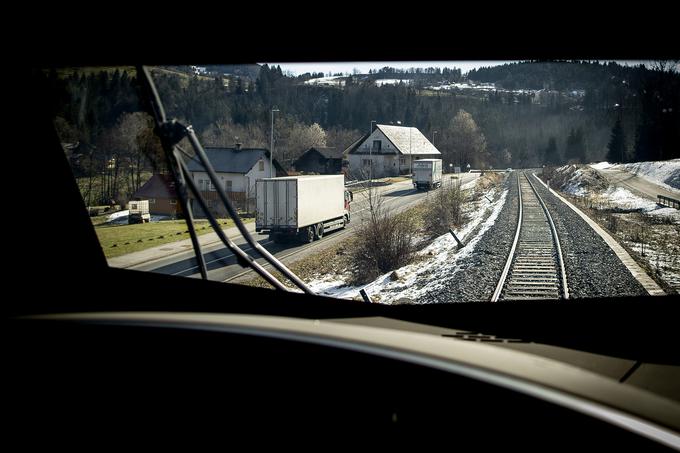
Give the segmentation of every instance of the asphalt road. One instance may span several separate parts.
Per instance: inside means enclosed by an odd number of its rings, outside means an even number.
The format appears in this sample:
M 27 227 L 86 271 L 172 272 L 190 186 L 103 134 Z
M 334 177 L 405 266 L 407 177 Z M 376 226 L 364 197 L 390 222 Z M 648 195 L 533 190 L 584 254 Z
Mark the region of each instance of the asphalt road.
M 676 199 L 680 198 L 680 191 L 672 192 L 632 173 L 622 170 L 608 169 L 598 170 L 608 181 L 612 185 L 624 188 L 639 196 L 649 199 L 653 201 L 657 201 L 657 194 Z
M 366 198 L 361 192 L 355 194 L 351 209 L 352 221 L 345 229 L 328 233 L 320 240 L 307 244 L 292 243 L 276 244 L 266 235 L 254 233 L 254 223 L 247 226 L 256 241 L 257 241 L 280 260 L 287 264 L 336 244 L 350 236 L 369 212 Z M 232 281 L 243 278 L 250 278 L 253 272 L 243 268 L 237 263 L 234 255 L 221 242 L 203 249 L 209 278 L 216 281 Z M 201 278 L 193 251 L 173 255 L 133 267 L 131 269 L 190 277 Z M 409 180 L 378 188 L 378 193 L 384 198 L 385 206 L 396 212 L 409 208 L 426 199 L 433 192 L 416 191 Z M 231 239 L 246 252 L 258 257 L 257 262 L 264 265 L 266 263 L 242 238 Z M 469 182 L 480 175 L 466 173 L 461 175 L 462 184 Z

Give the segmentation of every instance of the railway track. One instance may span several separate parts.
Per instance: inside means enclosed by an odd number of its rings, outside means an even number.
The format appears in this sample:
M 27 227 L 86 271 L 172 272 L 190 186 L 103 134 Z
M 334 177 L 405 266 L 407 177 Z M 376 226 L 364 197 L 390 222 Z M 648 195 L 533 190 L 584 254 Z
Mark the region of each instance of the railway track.
M 519 200 L 519 215 L 515 237 L 507 261 L 492 298 L 494 302 L 500 300 L 569 299 L 569 293 L 559 240 L 554 223 L 543 201 L 538 194 L 527 174 L 518 172 Z

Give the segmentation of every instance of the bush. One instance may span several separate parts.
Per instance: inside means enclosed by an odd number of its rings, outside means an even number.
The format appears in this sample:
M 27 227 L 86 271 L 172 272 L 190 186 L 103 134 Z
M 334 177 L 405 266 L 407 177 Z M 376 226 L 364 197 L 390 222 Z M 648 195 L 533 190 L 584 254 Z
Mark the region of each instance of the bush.
M 418 227 L 418 219 L 410 213 L 392 214 L 383 204 L 384 199 L 378 195 L 374 189 L 369 189 L 365 193 L 369 203 L 370 218 L 364 221 L 357 230 L 357 234 L 349 248 L 350 252 L 349 260 L 353 276 L 353 284 L 363 284 L 373 280 L 382 274 L 406 265 L 413 261 L 416 252 L 415 241 L 415 233 Z
M 465 195 L 461 188 L 460 181 L 453 181 L 452 185 L 444 186 L 433 194 L 426 204 L 423 220 L 425 230 L 429 232 L 432 236 L 438 236 L 447 232 L 451 228 L 455 226 L 459 226 L 465 221 L 462 211 L 462 206 L 465 201 Z

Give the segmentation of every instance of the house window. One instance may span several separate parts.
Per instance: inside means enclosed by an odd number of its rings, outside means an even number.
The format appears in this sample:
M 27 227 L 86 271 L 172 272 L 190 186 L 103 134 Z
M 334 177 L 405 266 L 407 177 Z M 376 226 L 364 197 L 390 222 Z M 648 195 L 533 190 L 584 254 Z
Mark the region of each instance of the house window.
M 215 191 L 215 186 L 210 182 L 212 181 L 208 180 L 206 182 L 206 187 L 207 187 L 209 191 Z
M 366 167 L 370 166 L 372 161 L 370 160 L 372 159 L 362 159 L 362 165 Z
M 149 204 L 155 204 L 155 198 L 151 198 L 148 200 Z
M 232 181 L 228 180 L 225 184 L 225 189 L 227 192 L 231 192 L 232 190 Z
M 401 157 L 399 160 L 400 167 L 401 166 L 402 166 L 406 165 L 406 161 L 405 157 Z
M 170 198 L 169 203 L 172 205 L 176 205 L 176 199 L 171 199 Z
M 264 162 L 265 161 L 261 160 L 259 162 L 259 171 L 264 171 Z
M 373 143 L 373 149 L 379 151 L 381 150 L 381 140 L 374 140 Z

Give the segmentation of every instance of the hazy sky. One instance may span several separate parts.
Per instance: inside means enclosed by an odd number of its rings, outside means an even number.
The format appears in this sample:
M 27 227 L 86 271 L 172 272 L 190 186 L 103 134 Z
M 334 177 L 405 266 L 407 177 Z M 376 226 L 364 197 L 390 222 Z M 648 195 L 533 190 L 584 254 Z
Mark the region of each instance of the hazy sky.
M 474 68 L 494 66 L 514 62 L 512 61 L 497 61 L 424 61 L 406 62 L 402 61 L 398 62 L 346 62 L 302 63 L 267 63 L 270 65 L 280 65 L 284 72 L 289 71 L 296 75 L 307 73 L 319 72 L 328 73 L 352 73 L 355 68 L 361 73 L 368 73 L 369 69 L 379 69 L 386 66 L 407 69 L 413 67 L 440 67 L 459 68 L 464 73 Z M 641 63 L 648 63 L 648 61 L 617 61 L 621 64 L 635 65 Z

